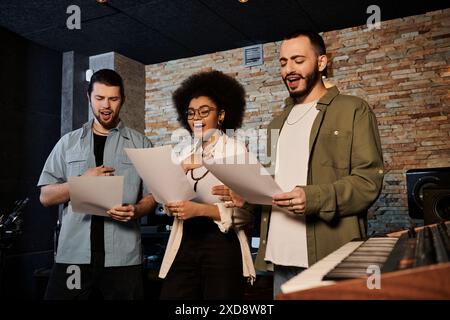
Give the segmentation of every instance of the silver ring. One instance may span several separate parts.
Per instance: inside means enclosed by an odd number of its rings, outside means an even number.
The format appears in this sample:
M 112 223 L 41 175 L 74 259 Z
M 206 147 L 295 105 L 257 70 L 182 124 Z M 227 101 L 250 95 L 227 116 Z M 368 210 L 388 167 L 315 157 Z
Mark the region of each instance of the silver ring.
M 292 206 L 292 199 L 290 199 L 289 202 L 289 206 Z

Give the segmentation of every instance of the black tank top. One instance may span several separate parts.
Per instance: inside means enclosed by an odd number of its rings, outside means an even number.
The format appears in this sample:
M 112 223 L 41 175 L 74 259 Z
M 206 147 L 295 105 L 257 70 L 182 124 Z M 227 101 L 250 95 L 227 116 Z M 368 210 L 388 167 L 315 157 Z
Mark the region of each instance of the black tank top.
M 102 216 L 92 215 L 91 220 L 91 231 L 90 235 L 91 245 L 91 263 L 96 267 L 104 267 L 105 254 L 104 237 L 104 217 Z M 103 165 L 104 148 L 106 142 L 107 136 L 102 136 L 94 134 L 94 152 L 96 164 L 97 167 Z

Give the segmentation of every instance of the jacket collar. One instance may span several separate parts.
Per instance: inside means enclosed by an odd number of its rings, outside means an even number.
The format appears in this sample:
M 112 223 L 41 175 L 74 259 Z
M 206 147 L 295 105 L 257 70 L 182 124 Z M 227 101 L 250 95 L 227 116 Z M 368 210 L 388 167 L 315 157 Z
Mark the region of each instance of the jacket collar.
M 126 139 L 129 139 L 127 130 L 125 130 L 125 126 L 123 122 L 121 120 L 118 125 L 114 128 L 109 130 L 112 132 L 118 131 L 121 135 L 123 137 Z M 91 120 L 87 122 L 83 125 L 82 130 L 81 138 L 83 138 L 87 135 L 92 133 L 92 127 L 94 119 L 91 119 Z

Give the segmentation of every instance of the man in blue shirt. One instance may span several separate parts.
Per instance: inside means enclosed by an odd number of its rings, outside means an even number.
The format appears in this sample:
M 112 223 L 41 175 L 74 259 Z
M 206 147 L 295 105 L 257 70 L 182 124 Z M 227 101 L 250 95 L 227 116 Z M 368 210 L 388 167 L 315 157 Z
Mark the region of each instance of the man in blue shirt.
M 124 126 L 120 119 L 119 114 L 125 98 L 122 78 L 114 70 L 102 69 L 92 75 L 88 90 L 88 100 L 95 118 L 84 124 L 82 128 L 73 131 L 63 136 L 58 142 L 50 154 L 45 164 L 38 183 L 41 188 L 40 201 L 45 206 L 64 204 L 61 228 L 55 262 L 46 292 L 46 299 L 86 299 L 100 295 L 106 299 L 143 299 L 142 271 L 141 267 L 142 259 L 140 231 L 138 219 L 154 210 L 155 202 L 151 194 L 146 189 L 131 162 L 124 152 L 124 148 L 144 148 L 151 147 L 151 143 L 144 135 Z M 76 213 L 72 212 L 68 183 L 68 176 L 124 176 L 124 205 L 117 206 L 107 211 L 108 217 Z M 73 285 L 75 271 L 79 272 L 81 283 Z

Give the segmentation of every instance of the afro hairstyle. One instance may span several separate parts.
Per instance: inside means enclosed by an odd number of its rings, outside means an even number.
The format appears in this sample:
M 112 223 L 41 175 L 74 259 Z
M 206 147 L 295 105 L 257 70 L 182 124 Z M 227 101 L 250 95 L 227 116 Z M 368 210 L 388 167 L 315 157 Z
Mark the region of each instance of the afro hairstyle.
M 225 110 L 225 116 L 221 130 L 232 129 L 234 130 L 241 127 L 246 105 L 245 96 L 245 89 L 236 79 L 219 71 L 214 70 L 212 71 L 206 71 L 197 73 L 190 76 L 182 82 L 179 88 L 175 90 L 172 96 L 173 102 L 178 114 L 178 120 L 183 127 L 191 132 L 186 114 L 191 100 L 201 96 L 205 96 L 212 100 L 218 106 L 218 111 Z

